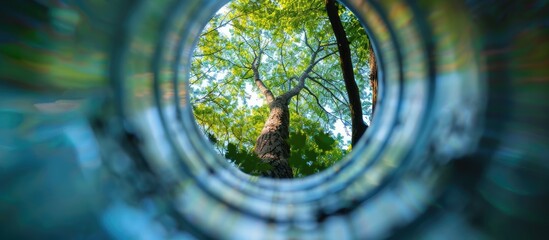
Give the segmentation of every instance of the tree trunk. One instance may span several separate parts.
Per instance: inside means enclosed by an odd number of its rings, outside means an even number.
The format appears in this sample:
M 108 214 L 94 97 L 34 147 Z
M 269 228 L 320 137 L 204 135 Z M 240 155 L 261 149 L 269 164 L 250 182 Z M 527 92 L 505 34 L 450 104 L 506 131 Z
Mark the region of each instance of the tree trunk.
M 378 83 L 378 78 L 377 65 L 375 55 L 370 41 L 369 46 L 369 56 L 370 74 L 369 78 L 370 84 L 372 91 L 372 117 L 373 117 L 375 110 L 375 105 L 377 101 Z
M 326 11 L 336 38 L 340 59 L 340 64 L 349 101 L 349 106 L 351 115 L 352 133 L 351 141 L 353 146 L 358 142 L 368 127 L 363 121 L 362 106 L 360 96 L 360 92 L 354 76 L 353 67 L 350 48 L 346 33 L 338 13 L 338 7 L 335 0 L 325 0 Z
M 288 161 L 290 154 L 290 146 L 287 141 L 289 137 L 289 109 L 287 99 L 278 97 L 270 103 L 270 114 L 256 142 L 255 148 L 255 152 L 261 161 L 270 165 L 271 169 L 263 173 L 263 176 L 275 178 L 293 178 L 293 173 Z

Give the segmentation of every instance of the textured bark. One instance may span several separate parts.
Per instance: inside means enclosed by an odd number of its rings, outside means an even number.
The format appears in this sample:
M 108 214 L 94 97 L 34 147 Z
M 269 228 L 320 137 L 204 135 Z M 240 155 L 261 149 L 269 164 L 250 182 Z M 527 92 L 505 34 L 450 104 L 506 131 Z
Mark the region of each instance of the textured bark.
M 378 84 L 378 76 L 377 65 L 374 51 L 373 50 L 370 41 L 369 48 L 369 56 L 370 74 L 369 78 L 371 89 L 372 87 L 372 117 L 374 113 L 377 100 Z
M 326 11 L 328 16 L 337 41 L 340 58 L 340 64 L 343 74 L 344 81 L 349 101 L 349 106 L 351 114 L 352 134 L 351 141 L 353 146 L 357 143 L 367 129 L 368 127 L 363 120 L 362 107 L 360 96 L 360 92 L 355 80 L 350 48 L 346 33 L 338 13 L 338 7 L 335 0 L 325 0 Z
M 288 99 L 279 97 L 269 104 L 270 110 L 270 114 L 256 142 L 255 152 L 260 159 L 271 166 L 271 169 L 262 174 L 263 176 L 275 178 L 292 178 L 293 176 L 292 170 L 288 161 L 290 154 L 290 147 L 288 143 L 289 133 L 289 114 Z

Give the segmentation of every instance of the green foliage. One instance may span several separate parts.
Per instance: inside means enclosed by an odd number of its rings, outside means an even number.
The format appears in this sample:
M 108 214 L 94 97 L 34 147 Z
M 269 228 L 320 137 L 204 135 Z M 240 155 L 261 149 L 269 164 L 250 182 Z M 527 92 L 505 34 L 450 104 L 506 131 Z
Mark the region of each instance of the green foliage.
M 225 157 L 230 160 L 238 167 L 243 171 L 250 174 L 257 175 L 271 168 L 271 166 L 267 164 L 261 162 L 259 158 L 254 154 L 250 152 L 246 149 L 239 149 L 237 145 L 233 143 L 227 143 L 227 150 L 225 154 Z
M 298 117 L 298 119 L 295 119 L 290 133 L 289 143 L 291 147 L 290 161 L 294 170 L 294 174 L 299 177 L 313 174 L 321 171 L 333 164 L 334 160 L 339 160 L 348 152 L 339 145 L 340 139 L 325 131 L 318 122 L 314 122 L 302 117 Z
M 191 99 L 196 119 L 202 129 L 220 154 L 224 156 L 245 172 L 253 174 L 264 167 L 253 153 L 253 148 L 269 112 L 268 106 L 265 106 L 263 97 L 254 84 L 251 66 L 253 59 L 261 52 L 263 56 L 259 67 L 261 78 L 276 96 L 287 91 L 297 84 L 296 79 L 311 62 L 311 47 L 324 46 L 318 56 L 328 56 L 316 65 L 306 82 L 306 87 L 290 102 L 290 112 L 291 118 L 289 143 L 291 147 L 290 165 L 294 168 L 294 176 L 304 176 L 319 172 L 344 156 L 348 150 L 350 134 L 345 137 L 336 132 L 336 123 L 342 123 L 350 130 L 350 112 L 337 54 L 329 55 L 337 50 L 333 33 L 325 11 L 323 0 L 236 0 L 228 4 L 224 9 L 214 16 L 203 32 L 193 58 L 190 82 L 192 92 Z M 347 9 L 341 8 L 341 17 L 351 43 L 357 83 L 361 86 L 361 97 L 367 97 L 368 82 L 367 73 L 368 40 L 360 24 Z M 371 105 L 369 98 L 364 98 L 364 112 L 368 113 Z

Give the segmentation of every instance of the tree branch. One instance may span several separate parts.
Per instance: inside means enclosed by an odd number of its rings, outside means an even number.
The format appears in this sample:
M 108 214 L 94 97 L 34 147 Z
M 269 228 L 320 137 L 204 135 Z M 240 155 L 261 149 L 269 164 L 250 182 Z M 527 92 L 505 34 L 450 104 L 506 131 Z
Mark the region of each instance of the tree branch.
M 220 48 L 221 49 L 216 49 L 213 51 L 208 53 L 196 54 L 192 57 L 201 57 L 213 55 L 218 53 L 224 50 Z
M 328 111 L 322 106 L 322 104 L 317 96 L 313 93 L 312 92 L 309 88 L 305 87 L 302 89 L 305 89 L 308 94 L 312 96 L 317 104 L 329 118 L 330 116 L 337 119 L 341 120 L 344 124 L 348 124 L 349 123 L 345 121 L 341 115 L 339 117 Z
M 298 84 L 293 88 L 282 95 L 281 94 L 281 98 L 285 100 L 287 102 L 294 96 L 298 94 L 305 85 L 305 81 L 316 64 L 328 57 L 336 53 L 336 52 L 329 53 L 322 57 L 318 59 L 317 58 L 318 53 L 320 53 L 324 48 L 320 46 L 318 46 L 316 50 L 313 50 L 313 51 L 309 65 L 303 72 L 301 75 L 298 79 Z
M 264 83 L 260 78 L 259 72 L 259 68 L 261 60 L 262 54 L 262 50 L 260 50 L 259 54 L 256 55 L 252 63 L 252 68 L 254 76 L 254 80 L 257 86 L 261 92 L 265 97 L 267 101 L 267 104 L 271 104 L 274 100 L 275 98 L 272 92 L 271 91 Z
M 313 93 L 312 92 L 309 88 L 305 87 L 302 89 L 305 89 L 308 94 L 312 96 L 315 100 L 317 104 L 323 111 L 327 116 L 328 116 L 332 115 L 330 116 L 336 117 L 333 115 L 324 108 L 321 103 L 318 97 Z
M 239 64 L 236 63 L 230 60 L 229 60 L 217 55 L 212 56 L 217 59 L 228 63 L 236 67 L 245 68 L 246 68 L 246 66 Z
M 346 96 L 346 93 L 343 93 L 343 91 L 341 91 L 339 86 L 333 85 L 335 84 L 331 82 L 334 80 L 330 80 L 325 78 L 321 75 L 315 71 L 312 71 L 312 73 L 316 75 L 315 79 L 317 78 L 323 81 L 328 84 L 342 96 Z M 346 98 L 342 98 L 345 99 L 345 105 L 349 105 L 349 103 L 347 99 Z
M 279 52 L 280 56 L 280 60 L 282 67 L 283 70 L 286 76 L 288 76 L 288 74 L 284 60 L 284 55 L 283 53 L 284 45 L 286 41 L 286 34 L 285 36 L 284 34 L 283 39 L 281 46 L 279 50 L 280 50 Z
M 304 29 L 303 28 L 304 38 L 305 44 L 310 50 L 314 52 L 315 51 L 313 47 L 309 44 L 308 40 L 307 31 Z
M 349 105 L 347 104 L 349 103 L 345 102 L 336 96 L 329 88 L 325 86 L 320 82 L 315 79 L 316 78 L 309 77 L 309 79 L 315 83 L 320 86 L 328 92 L 333 98 L 339 102 L 344 105 Z

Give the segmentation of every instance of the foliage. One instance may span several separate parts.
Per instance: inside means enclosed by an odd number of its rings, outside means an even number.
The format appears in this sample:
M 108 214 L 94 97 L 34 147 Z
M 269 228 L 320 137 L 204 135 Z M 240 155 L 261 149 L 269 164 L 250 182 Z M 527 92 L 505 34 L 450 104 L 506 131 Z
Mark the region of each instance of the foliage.
M 306 87 L 290 103 L 291 122 L 289 143 L 291 147 L 290 163 L 294 169 L 294 176 L 305 176 L 320 171 L 342 157 L 349 150 L 350 116 L 348 103 L 338 62 L 337 48 L 330 24 L 324 9 L 324 2 L 320 0 L 307 1 L 303 0 L 261 0 L 249 1 L 237 0 L 230 3 L 221 11 L 217 13 L 206 27 L 196 49 L 192 65 L 191 82 L 193 108 L 197 121 L 217 150 L 245 172 L 257 174 L 259 160 L 253 153 L 253 147 L 267 117 L 269 110 L 254 84 L 251 66 L 255 56 L 262 55 L 260 68 L 261 78 L 276 95 L 285 92 L 297 84 L 296 79 L 310 63 L 312 50 L 322 47 L 319 56 L 326 57 L 315 66 L 306 83 Z M 353 50 L 353 59 L 357 83 L 362 86 L 363 106 L 366 120 L 371 110 L 369 98 L 366 63 L 368 54 L 368 40 L 357 19 L 353 17 L 351 12 L 342 8 L 340 14 Z M 335 131 L 338 124 L 345 126 L 346 133 Z

